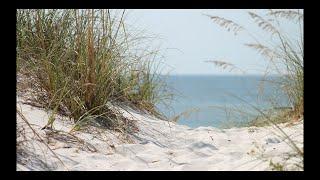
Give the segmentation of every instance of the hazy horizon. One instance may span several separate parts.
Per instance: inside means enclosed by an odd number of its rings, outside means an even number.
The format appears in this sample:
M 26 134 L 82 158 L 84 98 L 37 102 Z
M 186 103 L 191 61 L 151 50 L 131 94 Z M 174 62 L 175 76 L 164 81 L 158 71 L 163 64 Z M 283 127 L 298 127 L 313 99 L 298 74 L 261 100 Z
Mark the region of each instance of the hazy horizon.
M 240 33 L 236 36 L 232 33 L 217 25 L 208 17 L 203 14 L 223 17 L 234 21 L 242 25 L 250 31 L 262 39 L 268 42 L 272 39 L 263 31 L 262 31 L 246 12 L 250 10 L 218 9 L 181 9 L 177 10 L 173 9 L 131 9 L 126 11 L 127 13 L 126 19 L 128 24 L 140 30 L 144 30 L 147 35 L 153 35 L 157 37 L 153 45 L 155 47 L 159 47 L 163 56 L 164 65 L 166 66 L 164 74 L 170 73 L 172 75 L 188 74 L 193 75 L 221 75 L 225 74 L 234 75 L 239 75 L 239 72 L 229 72 L 229 70 L 223 69 L 205 61 L 212 60 L 216 60 L 225 61 L 235 65 L 240 69 L 246 71 L 246 75 L 261 75 L 265 73 L 264 71 L 270 62 L 266 62 L 257 52 L 243 45 L 245 43 L 253 42 L 252 38 L 244 32 Z M 297 32 L 295 24 L 283 23 L 282 29 L 291 36 L 295 36 Z M 253 12 L 263 15 L 265 10 L 258 10 L 252 9 Z

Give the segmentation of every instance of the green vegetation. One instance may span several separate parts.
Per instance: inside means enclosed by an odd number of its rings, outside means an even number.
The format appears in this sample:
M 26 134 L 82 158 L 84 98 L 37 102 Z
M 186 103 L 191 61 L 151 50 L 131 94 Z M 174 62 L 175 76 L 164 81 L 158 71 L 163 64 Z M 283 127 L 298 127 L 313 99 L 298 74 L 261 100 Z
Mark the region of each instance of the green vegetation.
M 284 171 L 284 166 L 282 164 L 278 163 L 273 163 L 271 160 L 270 163 L 270 167 L 272 167 L 272 170 L 277 171 Z
M 262 30 L 270 35 L 269 41 L 262 43 L 263 37 L 256 36 L 243 26 L 242 26 L 231 20 L 226 19 L 222 17 L 208 15 L 215 23 L 229 31 L 233 31 L 236 36 L 243 31 L 247 32 L 252 38 L 254 42 L 244 44 L 248 47 L 256 51 L 268 61 L 270 66 L 268 68 L 265 72 L 266 82 L 271 83 L 277 86 L 279 90 L 283 91 L 287 96 L 292 106 L 292 111 L 283 117 L 288 117 L 287 120 L 298 120 L 302 119 L 304 110 L 304 100 L 303 96 L 304 92 L 304 71 L 303 66 L 304 52 L 303 29 L 303 13 L 298 10 L 268 10 L 264 16 L 261 16 L 253 12 L 247 12 L 251 18 Z M 291 37 L 283 31 L 281 31 L 281 23 L 288 23 L 288 21 L 297 25 L 299 33 L 299 37 Z M 211 60 L 214 64 L 225 69 L 229 67 L 233 70 L 237 67 L 230 63 L 224 62 L 217 60 Z M 277 73 L 281 78 L 278 80 L 267 80 L 268 72 Z M 275 105 L 276 103 L 276 99 L 274 99 Z
M 247 32 L 254 42 L 244 44 L 248 47 L 256 51 L 268 61 L 270 66 L 268 68 L 265 72 L 276 72 L 281 78 L 278 80 L 265 80 L 265 81 L 274 85 L 280 90 L 286 94 L 292 106 L 291 110 L 286 109 L 275 112 L 267 113 L 255 106 L 238 97 L 236 97 L 260 114 L 261 115 L 244 126 L 260 126 L 271 125 L 282 134 L 283 138 L 289 140 L 288 144 L 294 151 L 301 161 L 297 165 L 298 169 L 303 169 L 303 149 L 299 148 L 278 124 L 285 122 L 290 122 L 303 121 L 304 105 L 304 63 L 304 48 L 303 25 L 303 13 L 299 10 L 268 10 L 263 16 L 250 11 L 248 13 L 250 17 L 257 25 L 261 29 L 270 36 L 266 43 L 262 41 L 265 37 L 257 36 L 246 28 L 231 20 L 226 19 L 222 17 L 207 15 L 213 22 L 229 31 L 232 31 L 236 35 L 244 31 Z M 298 29 L 299 34 L 297 37 L 293 36 L 290 36 L 281 30 L 281 24 L 290 22 L 295 24 Z M 217 60 L 213 60 L 208 62 L 210 62 L 225 69 L 229 67 L 232 70 L 237 67 L 233 64 Z M 270 161 L 270 167 L 274 170 L 284 170 L 283 164 L 275 164 Z M 276 104 L 277 99 L 273 99 L 274 104 Z M 265 73 L 265 77 L 268 77 L 269 73 Z
M 163 100 L 165 85 L 158 75 L 159 62 L 154 61 L 157 57 L 157 51 L 142 47 L 149 38 L 135 34 L 130 34 L 124 22 L 125 16 L 125 11 L 118 13 L 113 13 L 109 10 L 17 10 L 17 50 L 17 74 L 23 78 L 23 82 L 31 89 L 31 93 L 34 98 L 33 101 L 53 111 L 47 125 L 52 125 L 55 119 L 55 114 L 63 114 L 73 119 L 77 129 L 91 120 L 101 117 L 109 127 L 124 127 L 130 123 L 118 112 L 112 109 L 110 104 L 118 103 L 144 110 L 157 116 L 161 116 L 154 105 Z

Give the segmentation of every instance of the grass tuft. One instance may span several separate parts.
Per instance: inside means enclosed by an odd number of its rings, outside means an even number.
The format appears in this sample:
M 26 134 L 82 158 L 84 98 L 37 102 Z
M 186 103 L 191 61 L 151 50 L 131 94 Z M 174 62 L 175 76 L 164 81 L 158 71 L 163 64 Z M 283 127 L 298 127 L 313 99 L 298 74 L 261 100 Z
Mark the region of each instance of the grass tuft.
M 97 118 L 101 118 L 113 127 L 123 126 L 121 114 L 115 113 L 106 103 L 121 103 L 138 108 L 150 113 L 160 116 L 160 114 L 154 105 L 163 97 L 162 91 L 165 85 L 158 76 L 157 61 L 157 50 L 148 50 L 138 51 L 135 47 L 142 47 L 145 38 L 129 32 L 125 23 L 125 10 L 119 13 L 108 10 L 83 9 L 79 10 L 31 9 L 19 10 L 17 12 L 17 73 L 24 77 L 29 87 L 32 91 L 33 101 L 34 101 L 54 111 L 47 125 L 53 125 L 55 113 L 67 115 L 78 125 Z
M 291 107 L 287 109 L 274 113 L 267 113 L 255 106 L 250 104 L 239 97 L 236 97 L 248 105 L 260 114 L 254 121 L 249 122 L 246 126 L 259 126 L 272 125 L 282 134 L 284 138 L 288 139 L 290 147 L 295 151 L 296 155 L 300 157 L 301 161 L 298 163 L 299 169 L 303 169 L 303 149 L 297 147 L 297 146 L 278 124 L 280 123 L 287 122 L 303 121 L 304 107 L 304 50 L 303 27 L 303 13 L 299 10 L 268 10 L 270 11 L 263 16 L 253 12 L 247 12 L 256 25 L 269 35 L 271 39 L 264 44 L 257 40 L 264 37 L 257 37 L 242 26 L 230 20 L 224 18 L 213 16 L 209 16 L 215 23 L 223 28 L 227 28 L 227 25 L 232 25 L 242 27 L 241 29 L 246 30 L 254 42 L 245 44 L 248 47 L 254 50 L 261 55 L 269 62 L 272 69 L 280 78 L 277 80 L 267 80 L 268 74 L 264 75 L 266 82 L 271 83 L 288 96 Z M 281 31 L 281 23 L 285 22 L 280 20 L 285 20 L 295 24 L 299 31 L 299 35 L 298 38 L 288 36 L 285 32 Z M 270 162 L 271 167 L 276 170 L 283 170 L 282 165 Z M 231 64 L 223 61 L 222 63 L 214 63 L 220 67 L 225 68 Z M 273 111 L 275 111 L 277 107 L 273 107 Z M 274 103 L 278 105 L 282 103 Z M 269 68 L 265 71 L 268 72 Z

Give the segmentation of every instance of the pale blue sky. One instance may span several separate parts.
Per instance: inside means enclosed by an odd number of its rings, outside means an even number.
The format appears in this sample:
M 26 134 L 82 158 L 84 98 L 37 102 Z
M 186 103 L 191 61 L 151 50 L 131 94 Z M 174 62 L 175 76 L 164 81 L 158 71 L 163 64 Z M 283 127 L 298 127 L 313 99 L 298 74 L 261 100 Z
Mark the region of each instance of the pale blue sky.
M 233 74 L 239 72 L 230 72 L 203 61 L 210 60 L 223 60 L 231 63 L 246 71 L 246 74 L 263 74 L 261 70 L 266 68 L 267 62 L 253 50 L 246 47 L 242 44 L 254 42 L 246 33 L 242 33 L 236 36 L 212 22 L 208 17 L 203 15 L 204 14 L 219 16 L 232 20 L 240 24 L 269 41 L 271 37 L 261 31 L 247 13 L 248 10 L 209 10 L 205 9 L 199 10 L 139 10 L 132 9 L 127 11 L 127 23 L 139 29 L 144 29 L 146 34 L 152 34 L 158 36 L 154 46 L 160 45 L 162 54 L 164 55 L 164 62 L 168 65 L 165 71 L 170 71 L 170 74 Z M 291 24 L 286 24 L 282 27 L 291 34 L 297 33 L 295 26 Z M 250 10 L 262 15 L 266 11 L 258 10 Z

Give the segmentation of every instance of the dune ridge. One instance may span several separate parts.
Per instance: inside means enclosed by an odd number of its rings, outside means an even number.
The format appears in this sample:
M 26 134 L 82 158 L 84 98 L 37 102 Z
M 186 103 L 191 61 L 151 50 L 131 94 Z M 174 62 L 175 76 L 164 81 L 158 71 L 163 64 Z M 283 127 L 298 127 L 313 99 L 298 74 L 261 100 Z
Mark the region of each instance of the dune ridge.
M 130 109 L 117 108 L 121 110 L 125 116 L 136 122 L 139 129 L 140 130 L 127 136 L 117 132 L 105 130 L 88 128 L 86 131 L 78 131 L 71 134 L 67 133 L 72 128 L 72 123 L 62 117 L 58 117 L 54 125 L 55 131 L 40 130 L 47 123 L 48 114 L 39 108 L 24 104 L 18 98 L 17 106 L 28 120 L 31 125 L 48 145 L 59 157 L 62 160 L 63 164 L 41 143 L 33 136 L 31 131 L 26 131 L 26 136 L 29 142 L 21 150 L 17 150 L 17 171 L 52 170 L 68 170 L 81 171 L 86 170 L 90 171 L 103 170 L 133 170 L 137 171 L 152 170 L 156 171 L 161 170 L 177 171 L 182 170 L 200 171 L 213 170 L 233 171 L 250 170 L 254 171 L 267 170 L 272 170 L 270 166 L 270 159 L 273 162 L 285 163 L 287 170 L 296 170 L 294 163 L 300 159 L 296 158 L 290 158 L 290 160 L 286 160 L 286 154 L 292 153 L 292 148 L 287 144 L 287 140 L 283 140 L 272 127 L 249 127 L 225 129 L 220 129 L 212 127 L 201 127 L 193 129 L 186 126 L 161 120 L 146 114 L 142 114 Z M 292 125 L 287 124 L 279 124 L 301 148 L 303 146 L 303 126 L 302 121 Z M 21 118 L 17 114 L 17 124 L 22 123 Z

